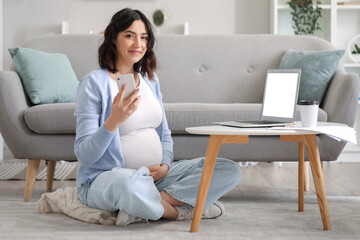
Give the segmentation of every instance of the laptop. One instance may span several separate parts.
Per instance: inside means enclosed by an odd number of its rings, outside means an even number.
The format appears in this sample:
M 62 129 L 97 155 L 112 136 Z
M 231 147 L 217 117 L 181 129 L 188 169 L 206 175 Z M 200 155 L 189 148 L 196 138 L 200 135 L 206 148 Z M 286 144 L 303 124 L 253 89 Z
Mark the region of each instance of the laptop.
M 266 127 L 283 126 L 290 124 L 294 122 L 301 75 L 301 69 L 271 69 L 267 70 L 261 113 L 260 120 L 248 121 L 237 121 L 217 122 L 213 122 L 216 124 L 226 126 L 248 128 Z

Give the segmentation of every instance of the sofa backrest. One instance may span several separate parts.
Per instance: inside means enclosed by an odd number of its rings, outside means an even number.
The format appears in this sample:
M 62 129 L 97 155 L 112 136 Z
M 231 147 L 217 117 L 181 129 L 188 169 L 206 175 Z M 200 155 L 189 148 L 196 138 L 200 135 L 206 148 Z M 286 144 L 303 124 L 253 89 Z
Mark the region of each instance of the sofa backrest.
M 268 69 L 278 68 L 282 56 L 287 49 L 312 50 L 325 50 L 334 49 L 331 44 L 322 39 L 306 36 L 262 35 L 217 35 L 211 36 L 195 35 L 191 36 L 173 35 L 163 35 L 158 37 L 157 52 L 159 60 L 158 74 L 160 78 L 162 90 L 164 96 L 165 102 L 200 102 L 223 103 L 261 103 L 263 95 L 266 71 Z
M 62 53 L 68 56 L 76 75 L 79 80 L 88 73 L 94 69 L 98 67 L 98 48 L 103 40 L 103 35 L 82 35 L 53 35 L 36 38 L 31 40 L 26 43 L 23 47 L 34 49 L 51 53 Z
M 155 50 L 158 62 L 157 74 L 160 80 L 163 97 L 163 101 L 169 103 L 183 102 L 212 103 L 262 103 L 266 69 L 278 68 L 282 56 L 287 49 L 308 50 L 333 50 L 334 48 L 329 42 L 315 37 L 307 36 L 272 35 L 164 35 L 158 35 Z M 97 57 L 97 50 L 103 39 L 103 35 L 54 35 L 31 40 L 23 46 L 48 52 L 63 53 L 67 55 L 79 80 L 80 78 L 98 66 Z

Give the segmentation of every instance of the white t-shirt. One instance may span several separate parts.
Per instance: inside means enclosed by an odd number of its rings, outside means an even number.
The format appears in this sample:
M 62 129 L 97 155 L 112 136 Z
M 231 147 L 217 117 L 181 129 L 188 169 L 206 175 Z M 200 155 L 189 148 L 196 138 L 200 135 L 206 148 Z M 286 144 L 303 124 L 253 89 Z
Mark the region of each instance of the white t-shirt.
M 147 166 L 160 165 L 162 161 L 162 147 L 160 139 L 155 129 L 157 127 L 161 124 L 163 115 L 161 107 L 158 101 L 150 87 L 140 74 L 138 74 L 140 79 L 139 90 L 139 95 L 141 99 L 137 109 L 128 119 L 119 126 L 119 135 L 120 133 L 121 146 L 124 158 L 126 168 L 137 169 L 143 166 Z M 119 91 L 117 84 L 114 80 L 110 79 L 113 99 Z

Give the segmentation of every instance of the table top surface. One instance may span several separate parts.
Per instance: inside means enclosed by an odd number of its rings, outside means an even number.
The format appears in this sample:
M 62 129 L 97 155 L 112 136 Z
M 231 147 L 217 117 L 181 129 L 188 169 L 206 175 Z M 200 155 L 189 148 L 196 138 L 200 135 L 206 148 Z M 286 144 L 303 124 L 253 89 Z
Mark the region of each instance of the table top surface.
M 218 125 L 191 127 L 184 129 L 188 132 L 192 134 L 209 135 L 298 135 L 317 134 L 321 133 L 320 129 L 316 131 L 317 127 L 319 127 L 329 126 L 333 127 L 334 126 L 345 126 L 347 125 L 337 123 L 325 122 L 318 122 L 317 126 L 313 128 L 309 128 L 299 129 L 301 125 L 300 121 L 295 123 L 296 130 L 291 127 L 263 128 L 247 128 L 231 127 Z

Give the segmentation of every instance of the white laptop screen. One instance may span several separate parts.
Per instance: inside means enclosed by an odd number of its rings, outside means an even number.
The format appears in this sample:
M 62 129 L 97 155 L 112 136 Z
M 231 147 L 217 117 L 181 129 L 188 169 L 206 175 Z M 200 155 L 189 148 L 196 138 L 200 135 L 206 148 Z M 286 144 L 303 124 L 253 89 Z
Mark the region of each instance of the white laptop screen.
M 293 118 L 294 112 L 294 108 L 296 107 L 298 88 L 298 79 L 300 73 L 288 72 L 283 72 L 279 73 L 273 72 L 268 72 L 267 77 L 265 89 L 263 102 L 262 117 L 266 118 L 268 117 Z

